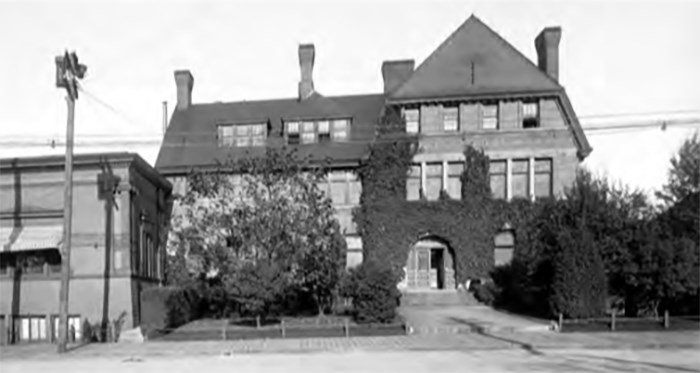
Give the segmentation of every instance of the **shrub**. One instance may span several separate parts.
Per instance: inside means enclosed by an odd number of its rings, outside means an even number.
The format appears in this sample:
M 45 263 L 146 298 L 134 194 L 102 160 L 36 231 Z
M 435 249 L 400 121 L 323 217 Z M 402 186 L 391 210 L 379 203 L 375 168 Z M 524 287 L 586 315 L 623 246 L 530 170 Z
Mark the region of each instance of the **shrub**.
M 605 313 L 607 292 L 607 279 L 605 273 L 603 261 L 596 249 L 592 235 L 585 227 L 581 226 L 577 231 L 562 231 L 559 237 L 559 251 L 554 260 L 554 275 L 550 305 L 553 314 L 562 313 L 569 318 L 586 318 L 599 316 Z
M 156 287 L 147 289 L 141 291 L 141 325 L 143 334 L 148 338 L 184 324 L 197 316 L 198 306 L 198 298 L 194 291 L 175 287 Z
M 473 293 L 476 300 L 482 303 L 490 306 L 494 305 L 495 302 L 498 297 L 499 293 L 499 289 L 494 283 L 489 281 L 489 282 L 478 284 L 473 285 Z
M 353 299 L 353 319 L 359 323 L 389 323 L 394 321 L 396 316 L 396 309 L 399 303 L 400 293 L 397 288 L 397 280 L 390 268 L 379 264 L 373 261 L 366 261 L 359 266 L 351 270 L 349 276 L 345 277 L 340 290 L 341 295 Z

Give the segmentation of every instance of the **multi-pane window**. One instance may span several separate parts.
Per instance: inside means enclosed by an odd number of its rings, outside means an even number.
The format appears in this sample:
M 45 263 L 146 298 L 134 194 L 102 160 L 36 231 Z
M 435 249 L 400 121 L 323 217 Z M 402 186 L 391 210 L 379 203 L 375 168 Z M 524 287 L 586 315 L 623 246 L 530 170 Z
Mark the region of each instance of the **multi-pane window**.
M 267 136 L 267 124 L 261 123 L 256 124 L 222 125 L 218 125 L 218 141 L 220 147 L 238 147 L 261 146 L 265 144 L 265 140 Z
M 410 109 L 408 110 L 404 110 L 404 118 L 406 126 L 406 132 L 412 134 L 417 134 L 419 131 L 420 111 L 417 109 Z
M 79 316 L 68 316 L 68 337 L 70 341 L 80 341 L 82 337 L 82 327 L 81 320 Z M 60 318 L 56 315 L 51 317 L 53 321 L 53 336 L 54 340 L 58 340 L 59 336 L 59 324 Z
M 447 181 L 446 190 L 449 196 L 454 199 L 461 199 L 461 181 L 460 179 L 464 169 L 464 164 L 461 162 L 449 162 L 447 170 Z
M 331 137 L 330 122 L 326 120 L 322 121 L 317 122 L 318 130 L 318 136 L 319 142 L 325 142 L 330 141 Z
M 481 105 L 482 127 L 484 129 L 498 129 L 498 105 L 495 104 L 491 105 Z
M 512 171 L 511 182 L 512 198 L 529 198 L 529 159 L 516 159 L 512 161 Z
M 539 127 L 539 119 L 538 104 L 535 102 L 524 102 L 522 105 L 522 124 L 523 128 L 535 128 Z
M 332 134 L 333 140 L 344 140 L 348 138 L 349 126 L 349 119 L 337 119 L 333 121 L 333 130 Z
M 303 144 L 307 144 L 316 142 L 316 134 L 315 123 L 311 121 L 302 122 L 302 126 L 301 143 Z
M 426 177 L 425 194 L 426 199 L 431 200 L 436 200 L 440 197 L 440 192 L 442 189 L 442 162 L 437 163 L 426 163 L 425 168 Z
M 330 195 L 330 197 L 334 205 L 358 205 L 361 193 L 361 182 L 359 181 L 354 173 L 345 171 L 334 171 L 329 174 L 328 181 L 328 188 Z
M 230 147 L 234 146 L 234 138 L 235 140 L 234 131 L 234 127 L 231 125 L 220 125 L 218 128 L 218 138 L 220 147 Z
M 495 265 L 498 266 L 507 264 L 511 262 L 513 256 L 514 246 L 514 236 L 511 230 L 503 230 L 496 235 L 494 239 L 495 247 L 494 257 Z
M 552 159 L 536 159 L 534 169 L 534 192 L 536 198 L 544 198 L 552 196 Z
M 421 187 L 421 164 L 415 164 L 410 167 L 407 180 L 407 200 L 412 201 L 420 199 Z
M 286 130 L 287 140 L 288 144 L 299 144 L 300 142 L 300 123 L 298 122 L 286 122 Z
M 36 341 L 47 340 L 47 325 L 45 316 L 20 316 L 15 321 L 15 327 L 18 328 L 18 336 L 20 341 Z
M 349 136 L 350 119 L 336 119 L 332 120 L 324 119 L 325 120 L 294 122 L 286 122 L 286 132 L 288 144 L 309 144 L 317 142 L 340 141 L 347 139 Z
M 458 130 L 458 119 L 459 107 L 445 107 L 443 110 L 443 127 L 445 132 L 456 131 Z
M 506 168 L 506 160 L 495 160 L 490 162 L 489 174 L 491 190 L 494 198 L 506 199 L 506 194 L 507 183 L 506 176 L 507 171 Z

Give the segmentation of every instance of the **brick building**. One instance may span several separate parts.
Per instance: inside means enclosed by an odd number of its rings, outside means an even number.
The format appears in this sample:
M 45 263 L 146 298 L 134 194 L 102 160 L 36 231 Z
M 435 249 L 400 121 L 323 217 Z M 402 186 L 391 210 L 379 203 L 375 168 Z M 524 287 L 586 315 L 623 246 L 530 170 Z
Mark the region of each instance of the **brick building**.
M 416 68 L 413 60 L 387 61 L 380 67 L 385 86 L 382 93 L 351 96 L 324 96 L 316 91 L 312 77 L 315 50 L 313 45 L 300 45 L 299 50 L 300 76 L 298 97 L 272 100 L 198 104 L 192 102 L 193 77 L 189 71 L 176 71 L 177 105 L 169 124 L 156 164 L 157 170 L 173 182 L 175 194 L 185 192 L 185 176 L 191 168 L 206 169 L 231 156 L 235 157 L 245 153 L 263 154 L 265 147 L 287 145 L 297 147 L 301 155 L 319 159 L 330 157 L 334 163 L 326 185 L 337 211 L 337 218 L 345 230 L 348 243 L 347 265 L 354 265 L 362 261 L 362 243 L 351 220 L 351 209 L 358 205 L 361 186 L 354 172 L 374 138 L 381 113 L 386 106 L 399 107 L 405 119 L 407 132 L 418 134 L 421 148 L 407 177 L 407 199 L 418 199 L 421 193 L 429 200 L 436 200 L 443 189 L 454 198 L 459 198 L 464 146 L 468 144 L 484 149 L 491 160 L 490 183 L 496 198 L 535 198 L 559 194 L 574 178 L 578 165 L 591 151 L 565 90 L 558 82 L 560 27 L 547 27 L 534 39 L 539 61 L 533 63 L 475 16 L 471 16 L 424 61 Z M 417 240 L 406 265 L 406 277 L 401 286 L 407 288 L 455 288 L 451 253 L 446 243 L 437 237 Z M 513 237 L 506 229 L 494 239 L 495 263 L 507 261 L 512 250 Z
M 74 159 L 74 176 L 69 320 L 76 338 L 80 337 L 85 322 L 95 324 L 124 317 L 124 328 L 139 325 L 140 313 L 139 293 L 143 288 L 162 284 L 165 261 L 163 239 L 169 212 L 168 206 L 172 185 L 137 155 L 128 153 L 76 155 Z M 60 156 L 0 159 L 0 335 L 9 337 L 10 342 L 41 341 L 55 340 L 57 334 L 61 261 L 60 249 L 63 238 L 65 158 Z

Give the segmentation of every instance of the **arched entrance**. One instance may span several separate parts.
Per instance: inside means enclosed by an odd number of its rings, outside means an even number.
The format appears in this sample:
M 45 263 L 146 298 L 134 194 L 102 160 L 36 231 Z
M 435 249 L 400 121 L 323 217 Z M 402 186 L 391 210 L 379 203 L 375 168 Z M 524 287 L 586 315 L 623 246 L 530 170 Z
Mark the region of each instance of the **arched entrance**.
M 405 277 L 401 284 L 403 288 L 412 290 L 455 289 L 456 287 L 454 264 L 454 255 L 453 251 L 445 241 L 437 237 L 429 236 L 421 239 L 414 244 L 410 249 L 405 269 Z

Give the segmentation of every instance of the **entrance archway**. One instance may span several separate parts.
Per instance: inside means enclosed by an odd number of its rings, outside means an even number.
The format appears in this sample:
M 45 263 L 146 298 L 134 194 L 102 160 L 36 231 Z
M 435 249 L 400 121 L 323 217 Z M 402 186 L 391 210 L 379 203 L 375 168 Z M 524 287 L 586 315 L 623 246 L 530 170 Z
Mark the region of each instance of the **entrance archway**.
M 421 239 L 414 243 L 410 250 L 405 268 L 405 278 L 403 282 L 403 288 L 410 290 L 432 290 L 455 289 L 456 287 L 454 264 L 454 255 L 453 251 L 445 241 L 437 237 L 429 236 Z

